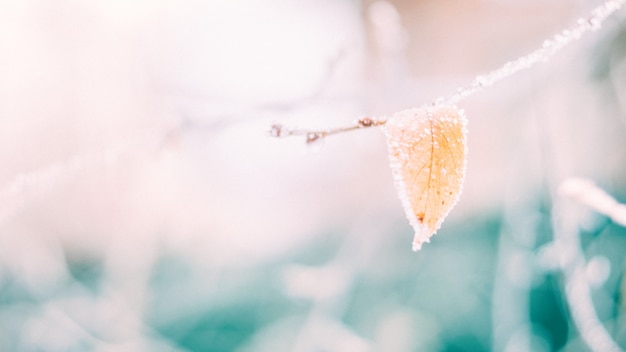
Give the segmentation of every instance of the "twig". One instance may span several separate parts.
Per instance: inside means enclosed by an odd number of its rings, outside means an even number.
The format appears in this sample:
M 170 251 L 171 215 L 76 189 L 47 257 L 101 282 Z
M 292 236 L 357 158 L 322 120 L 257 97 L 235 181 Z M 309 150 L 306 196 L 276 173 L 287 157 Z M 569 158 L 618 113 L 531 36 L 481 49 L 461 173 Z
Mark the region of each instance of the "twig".
M 449 96 L 439 98 L 432 102 L 433 105 L 454 105 L 468 97 L 518 72 L 529 68 L 540 62 L 544 62 L 571 43 L 578 39 L 587 32 L 599 30 L 603 22 L 624 4 L 626 0 L 609 0 L 592 10 L 589 16 L 578 19 L 576 25 L 555 35 L 550 39 L 544 41 L 542 47 L 529 54 L 508 62 L 499 68 L 486 74 L 476 76 L 469 85 L 459 88 L 456 93 Z M 351 125 L 336 128 L 319 130 L 297 129 L 289 129 L 279 124 L 273 125 L 268 134 L 273 137 L 300 136 L 305 136 L 308 144 L 330 135 L 351 131 L 367 127 L 381 126 L 386 123 L 386 119 L 374 119 L 364 118 L 373 122 L 367 126 L 361 123 L 362 119 Z
M 279 124 L 272 125 L 269 131 L 269 135 L 272 137 L 305 136 L 307 143 L 312 143 L 331 135 L 350 131 L 360 129 L 384 125 L 388 119 L 384 118 L 377 118 L 363 117 L 354 122 L 352 125 L 322 130 L 296 129 L 291 129 Z

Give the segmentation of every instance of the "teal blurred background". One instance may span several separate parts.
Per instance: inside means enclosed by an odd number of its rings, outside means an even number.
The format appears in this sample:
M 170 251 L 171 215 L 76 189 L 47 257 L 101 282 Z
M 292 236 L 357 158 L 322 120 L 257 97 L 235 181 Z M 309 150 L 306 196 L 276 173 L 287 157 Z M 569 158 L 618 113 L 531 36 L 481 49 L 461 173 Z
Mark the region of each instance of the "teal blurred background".
M 626 227 L 557 192 L 562 182 L 574 176 L 592 180 L 623 204 L 626 200 L 626 14 L 623 10 L 554 57 L 482 91 L 460 103 L 469 121 L 469 156 L 466 182 L 460 202 L 431 241 L 418 252 L 411 252 L 412 232 L 392 183 L 382 131 L 371 129 L 335 136 L 311 146 L 302 139 L 268 139 L 267 130 L 274 122 L 307 129 L 347 125 L 360 116 L 383 116 L 453 94 L 472 79 L 532 51 L 557 32 L 574 24 L 602 1 L 431 0 L 175 1 L 0 1 L 0 337 L 0 351 L 568 351 L 610 350 L 612 341 L 626 349 L 626 323 L 624 310 Z

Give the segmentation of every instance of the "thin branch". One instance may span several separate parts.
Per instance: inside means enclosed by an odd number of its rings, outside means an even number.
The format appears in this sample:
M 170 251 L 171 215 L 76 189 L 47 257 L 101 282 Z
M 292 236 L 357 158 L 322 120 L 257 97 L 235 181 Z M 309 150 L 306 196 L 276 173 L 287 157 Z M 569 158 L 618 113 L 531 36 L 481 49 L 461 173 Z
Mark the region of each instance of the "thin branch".
M 591 11 L 589 16 L 578 19 L 576 25 L 555 35 L 550 39 L 544 41 L 542 47 L 529 54 L 508 62 L 501 67 L 486 74 L 477 76 L 469 85 L 459 88 L 456 93 L 449 96 L 436 99 L 432 105 L 454 105 L 468 97 L 520 71 L 530 68 L 540 62 L 545 62 L 558 52 L 587 32 L 599 30 L 606 19 L 620 9 L 626 0 L 609 0 Z M 273 137 L 300 136 L 305 136 L 308 144 L 330 135 L 356 130 L 366 127 L 382 126 L 386 123 L 386 119 L 376 119 L 364 118 L 374 123 L 367 125 L 361 123 L 362 119 L 351 125 L 336 128 L 319 130 L 299 129 L 290 129 L 278 124 L 273 125 L 268 134 Z
M 352 125 L 334 128 L 318 130 L 302 129 L 294 129 L 288 128 L 280 124 L 276 124 L 272 125 L 268 133 L 271 137 L 275 137 L 279 138 L 291 136 L 306 136 L 306 143 L 312 143 L 331 135 L 337 134 L 354 130 L 384 125 L 388 119 L 384 118 L 377 118 L 363 117 L 354 122 Z
M 569 44 L 575 41 L 587 32 L 599 30 L 604 20 L 621 8 L 626 0 L 610 0 L 592 10 L 589 16 L 578 19 L 577 24 L 570 28 L 566 29 L 555 35 L 550 39 L 544 41 L 542 47 L 534 51 L 527 55 L 506 63 L 500 68 L 483 75 L 478 76 L 467 86 L 460 88 L 457 93 L 447 98 L 441 100 L 442 103 L 449 105 L 454 105 L 471 95 L 484 89 L 520 71 L 527 69 L 540 62 L 545 62 L 558 52 Z

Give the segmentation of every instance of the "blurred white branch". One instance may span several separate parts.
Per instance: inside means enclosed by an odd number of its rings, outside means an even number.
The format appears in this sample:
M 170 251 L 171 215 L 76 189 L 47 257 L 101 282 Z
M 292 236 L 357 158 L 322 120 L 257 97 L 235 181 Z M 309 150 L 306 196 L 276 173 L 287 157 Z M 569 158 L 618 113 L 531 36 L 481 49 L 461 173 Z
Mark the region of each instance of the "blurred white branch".
M 570 178 L 561 183 L 559 190 L 560 195 L 574 200 L 589 207 L 602 214 L 605 215 L 615 222 L 626 227 L 626 205 L 620 203 L 607 193 L 589 180 L 580 178 Z
M 32 172 L 19 174 L 15 176 L 14 180 L 0 189 L 0 225 L 2 225 L 25 206 L 39 198 L 43 197 L 64 182 L 68 182 L 82 172 L 101 166 L 108 167 L 115 165 L 123 157 L 150 147 L 162 140 L 163 134 L 148 132 L 139 134 L 130 140 L 115 142 L 102 149 L 92 152 L 75 155 L 65 161 L 42 167 Z
M 580 246 L 580 241 L 576 218 L 570 207 L 562 201 L 557 201 L 553 213 L 555 217 L 553 224 L 556 252 L 560 269 L 564 273 L 565 285 L 565 295 L 572 319 L 583 340 L 592 351 L 621 351 L 620 347 L 616 344 L 599 319 L 593 303 L 590 286 L 586 271 L 586 262 Z
M 553 224 L 556 250 L 559 266 L 565 277 L 565 289 L 566 299 L 574 322 L 581 336 L 592 351 L 622 351 L 611 337 L 602 324 L 597 315 L 592 298 L 590 280 L 587 273 L 587 264 L 580 243 L 580 236 L 578 228 L 578 222 L 572 204 L 568 204 L 563 200 L 557 200 L 554 213 L 555 219 Z M 588 206 L 610 217 L 616 222 L 626 225 L 626 207 L 617 201 L 590 181 L 578 178 L 571 178 L 561 183 L 558 189 L 558 194 Z

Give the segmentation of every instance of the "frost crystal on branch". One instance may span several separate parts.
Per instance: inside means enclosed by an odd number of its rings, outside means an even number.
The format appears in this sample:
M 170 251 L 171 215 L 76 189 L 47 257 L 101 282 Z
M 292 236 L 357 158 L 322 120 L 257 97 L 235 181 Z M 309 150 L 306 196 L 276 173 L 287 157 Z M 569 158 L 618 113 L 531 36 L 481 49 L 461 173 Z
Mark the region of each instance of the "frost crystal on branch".
M 452 105 L 456 104 L 467 97 L 512 75 L 522 70 L 527 69 L 539 62 L 546 61 L 552 56 L 572 42 L 580 38 L 585 32 L 598 30 L 604 20 L 620 8 L 626 0 L 610 0 L 592 10 L 588 17 L 579 19 L 574 27 L 569 29 L 564 30 L 550 39 L 545 41 L 542 47 L 527 55 L 506 63 L 500 68 L 483 75 L 477 76 L 468 86 L 460 88 L 457 93 L 445 99 L 440 100 L 447 105 Z

